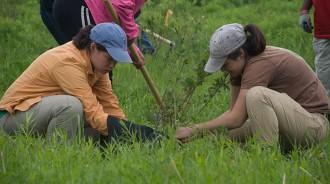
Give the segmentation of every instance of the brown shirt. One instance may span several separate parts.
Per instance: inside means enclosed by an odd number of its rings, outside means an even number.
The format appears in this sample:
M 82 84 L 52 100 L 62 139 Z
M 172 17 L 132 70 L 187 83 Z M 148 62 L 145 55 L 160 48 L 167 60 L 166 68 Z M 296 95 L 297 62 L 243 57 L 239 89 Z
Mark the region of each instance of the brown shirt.
M 93 71 L 90 59 L 86 51 L 78 50 L 70 41 L 67 44 L 57 47 L 46 52 L 38 57 L 21 75 L 8 89 L 5 93 L 0 102 L 0 109 L 4 109 L 13 114 L 16 110 L 21 111 L 26 111 L 33 105 L 41 101 L 42 97 L 63 94 L 71 95 L 77 97 L 82 103 L 86 120 L 90 123 L 92 127 L 107 135 L 107 118 L 108 114 L 125 120 L 125 116 L 119 105 L 117 98 L 113 93 L 110 81 L 108 75 L 102 75 Z
M 326 91 L 314 72 L 311 68 L 305 61 L 303 58 L 289 50 L 268 45 L 263 53 L 248 60 L 244 71 L 242 75 L 241 86 L 242 89 L 249 89 L 255 86 L 263 86 L 281 93 L 285 93 L 297 102 L 309 112 L 313 113 L 314 112 L 322 113 L 329 112 L 329 105 L 330 103 L 327 96 Z

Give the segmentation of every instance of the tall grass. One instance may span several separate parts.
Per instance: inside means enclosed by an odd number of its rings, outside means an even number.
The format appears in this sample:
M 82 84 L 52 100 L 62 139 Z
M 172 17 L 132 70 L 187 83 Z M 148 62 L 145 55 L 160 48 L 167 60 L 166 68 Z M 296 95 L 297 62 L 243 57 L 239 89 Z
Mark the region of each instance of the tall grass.
M 328 183 L 330 179 L 329 140 L 309 150 L 295 149 L 291 154 L 284 154 L 277 148 L 265 148 L 251 140 L 244 147 L 219 135 L 211 135 L 199 140 L 183 145 L 176 143 L 173 137 L 176 126 L 197 123 L 215 118 L 228 108 L 229 94 L 222 74 L 205 75 L 202 68 L 208 57 L 207 46 L 213 31 L 223 24 L 237 22 L 243 25 L 253 23 L 258 25 L 265 34 L 269 44 L 290 49 L 303 56 L 312 67 L 314 56 L 311 43 L 312 35 L 303 32 L 298 25 L 298 11 L 302 2 L 298 0 L 277 1 L 273 0 L 234 0 L 230 1 L 220 0 L 173 0 L 169 1 L 149 0 L 143 9 L 139 24 L 175 42 L 177 47 L 172 48 L 160 41 L 150 37 L 158 52 L 153 56 L 146 55 L 147 61 L 146 67 L 150 74 L 169 111 L 165 116 L 160 116 L 159 109 L 140 71 L 129 65 L 117 65 L 114 74 L 114 90 L 125 113 L 127 118 L 135 122 L 155 127 L 162 125 L 169 130 L 170 139 L 156 142 L 110 145 L 104 149 L 88 141 L 76 142 L 72 145 L 53 143 L 46 143 L 44 137 L 34 138 L 21 133 L 16 136 L 9 136 L 0 131 L 0 183 Z M 29 65 L 40 54 L 57 44 L 42 22 L 39 13 L 39 1 L 2 0 L 0 11 L 0 86 L 0 96 Z M 168 18 L 169 25 L 165 27 L 165 15 L 168 8 L 174 12 Z

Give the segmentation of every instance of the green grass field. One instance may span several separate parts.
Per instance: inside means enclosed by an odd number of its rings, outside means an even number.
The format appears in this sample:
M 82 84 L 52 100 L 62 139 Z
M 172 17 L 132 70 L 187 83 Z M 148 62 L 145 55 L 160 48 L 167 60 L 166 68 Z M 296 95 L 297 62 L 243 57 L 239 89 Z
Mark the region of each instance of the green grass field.
M 252 23 L 258 25 L 264 33 L 269 44 L 290 49 L 305 58 L 312 68 L 314 55 L 312 47 L 313 35 L 305 33 L 298 25 L 301 0 L 228 0 L 170 0 L 166 1 L 149 0 L 143 8 L 143 13 L 139 21 L 140 26 L 147 28 L 175 42 L 177 47 L 172 48 L 164 43 L 151 37 L 157 51 L 154 56 L 147 55 L 146 67 L 168 110 L 167 114 L 162 114 L 140 71 L 131 65 L 118 64 L 114 72 L 114 90 L 125 113 L 127 118 L 134 122 L 148 125 L 155 128 L 168 130 L 171 138 L 160 142 L 134 143 L 130 145 L 111 145 L 103 150 L 90 142 L 80 141 L 71 145 L 50 143 L 46 144 L 44 138 L 29 137 L 27 132 L 11 137 L 0 131 L 0 183 L 252 183 L 299 183 L 303 184 L 316 183 L 330 183 L 330 139 L 323 143 L 309 150 L 295 149 L 291 154 L 282 154 L 278 148 L 265 148 L 251 139 L 244 147 L 223 137 L 216 139 L 216 135 L 211 135 L 182 146 L 175 142 L 173 137 L 176 127 L 186 124 L 192 124 L 210 120 L 218 116 L 228 108 L 230 99 L 226 81 L 220 72 L 206 77 L 202 69 L 208 57 L 208 45 L 210 37 L 217 28 L 224 24 L 236 22 L 244 25 Z M 1 0 L 0 13 L 0 96 L 30 64 L 39 54 L 58 45 L 42 23 L 39 13 L 39 0 Z M 168 16 L 168 26 L 165 25 L 165 14 L 169 8 L 174 13 Z

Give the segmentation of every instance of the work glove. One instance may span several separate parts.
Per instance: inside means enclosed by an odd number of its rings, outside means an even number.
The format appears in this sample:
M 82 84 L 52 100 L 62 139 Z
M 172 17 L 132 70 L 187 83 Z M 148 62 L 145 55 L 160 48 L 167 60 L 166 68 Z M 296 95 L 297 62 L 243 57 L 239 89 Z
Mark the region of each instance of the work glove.
M 103 136 L 103 140 L 104 140 L 109 143 L 110 142 L 119 142 L 130 143 L 134 140 L 141 142 L 150 141 L 156 140 L 165 136 L 162 133 L 158 132 L 151 128 L 147 126 L 136 124 L 125 120 L 119 119 L 110 115 L 108 115 L 107 122 L 108 132 L 108 136 Z
M 299 23 L 301 27 L 302 27 L 304 31 L 308 33 L 312 33 L 313 27 L 311 21 L 311 19 L 309 13 L 300 13 L 300 19 Z

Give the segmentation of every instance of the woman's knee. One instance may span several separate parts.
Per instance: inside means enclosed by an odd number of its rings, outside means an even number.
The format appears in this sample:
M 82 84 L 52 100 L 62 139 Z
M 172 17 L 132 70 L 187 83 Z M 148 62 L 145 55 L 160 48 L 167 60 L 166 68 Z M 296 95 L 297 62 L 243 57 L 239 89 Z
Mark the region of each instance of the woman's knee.
M 250 88 L 247 93 L 247 96 L 260 96 L 260 95 L 265 93 L 265 91 L 271 90 L 267 88 L 262 86 L 255 86 L 251 88 Z
M 83 105 L 79 99 L 73 96 L 69 96 L 68 94 L 66 101 L 68 102 L 65 105 L 69 107 L 70 107 L 71 111 L 75 113 L 80 114 L 82 115 L 83 113 Z
M 259 86 L 255 86 L 248 90 L 247 94 L 246 95 L 246 102 L 247 104 L 251 103 L 255 103 L 255 102 L 264 98 L 268 93 L 269 89 L 265 87 Z
M 258 111 L 259 111 L 269 107 L 272 107 L 272 109 L 275 102 L 277 105 L 277 100 L 281 99 L 282 96 L 277 92 L 272 90 L 265 87 L 259 86 L 257 86 L 250 89 L 249 89 L 246 95 L 246 106 L 249 116 L 251 112 Z
M 67 115 L 73 114 L 75 115 L 79 115 L 79 116 L 83 115 L 83 105 L 79 99 L 73 96 L 69 95 L 57 95 L 53 96 L 50 96 L 43 99 L 43 102 L 39 108 L 43 109 L 38 111 L 40 112 L 44 112 L 41 114 L 50 114 L 53 116 L 51 117 L 62 115 L 60 114 Z

